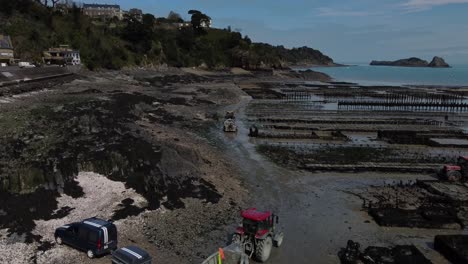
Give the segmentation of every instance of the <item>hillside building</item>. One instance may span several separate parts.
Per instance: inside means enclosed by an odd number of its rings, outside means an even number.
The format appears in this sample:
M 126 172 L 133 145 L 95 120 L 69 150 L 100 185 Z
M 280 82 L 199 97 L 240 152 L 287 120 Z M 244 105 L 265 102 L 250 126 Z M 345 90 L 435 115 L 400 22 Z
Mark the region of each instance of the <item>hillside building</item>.
M 123 17 L 123 13 L 121 10 L 119 5 L 97 4 L 84 4 L 83 7 L 83 13 L 88 16 L 92 18 L 98 18 L 111 19 L 115 17 L 117 17 L 120 21 Z
M 203 28 L 210 28 L 212 24 L 212 20 L 210 19 L 202 19 L 200 22 L 200 26 Z
M 5 35 L 0 35 L 0 63 L 2 63 L 13 64 L 14 60 L 14 51 L 11 39 L 9 36 Z
M 143 18 L 143 11 L 140 9 L 133 8 L 128 11 L 128 15 L 132 16 L 135 19 L 141 22 L 142 22 Z
M 46 51 L 43 52 L 43 59 L 45 64 L 64 65 L 80 65 L 81 63 L 80 52 L 77 50 L 70 49 L 68 45 L 60 45 L 60 47 L 56 48 L 51 48 Z

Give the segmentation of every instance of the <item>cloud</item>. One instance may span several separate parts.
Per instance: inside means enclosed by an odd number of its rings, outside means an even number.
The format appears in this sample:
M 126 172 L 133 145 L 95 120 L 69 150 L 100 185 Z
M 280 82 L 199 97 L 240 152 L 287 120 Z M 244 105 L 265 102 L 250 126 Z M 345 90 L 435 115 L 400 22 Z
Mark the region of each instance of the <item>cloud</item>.
M 468 3 L 468 0 L 406 0 L 408 1 L 402 4 L 402 5 L 407 11 L 414 12 L 426 10 L 430 9 L 435 6 L 438 6 L 452 4 L 459 4 Z
M 346 16 L 351 17 L 359 17 L 376 15 L 379 13 L 373 12 L 362 11 L 344 10 L 335 9 L 324 7 L 320 8 L 317 8 L 318 12 L 318 15 L 324 17 L 342 17 Z

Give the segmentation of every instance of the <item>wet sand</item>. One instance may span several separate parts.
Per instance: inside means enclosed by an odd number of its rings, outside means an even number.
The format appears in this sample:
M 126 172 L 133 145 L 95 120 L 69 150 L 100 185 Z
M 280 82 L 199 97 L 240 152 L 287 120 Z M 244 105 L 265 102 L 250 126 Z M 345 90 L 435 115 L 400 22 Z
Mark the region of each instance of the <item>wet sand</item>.
M 237 135 L 223 134 L 213 130 L 227 146 L 228 152 L 232 159 L 242 170 L 246 185 L 249 189 L 252 207 L 265 210 L 270 209 L 280 215 L 280 222 L 285 232 L 285 240 L 281 248 L 273 250 L 271 258 L 267 263 L 340 263 L 337 254 L 339 249 L 346 246 L 346 242 L 350 239 L 360 242 L 364 248 L 371 245 L 388 246 L 398 244 L 414 244 L 427 257 L 435 263 L 449 263 L 442 256 L 432 249 L 433 237 L 438 234 L 460 233 L 458 231 L 399 228 L 388 228 L 378 226 L 366 212 L 362 211 L 362 200 L 350 192 L 364 189 L 372 185 L 379 185 L 401 180 L 430 179 L 430 176 L 406 174 L 388 174 L 375 172 L 363 173 L 315 173 L 289 170 L 278 166 L 256 152 L 254 142 L 247 135 L 249 130 L 244 124 L 246 120 L 244 110 L 250 99 L 246 95 L 239 104 L 228 108 L 236 111 L 239 128 Z

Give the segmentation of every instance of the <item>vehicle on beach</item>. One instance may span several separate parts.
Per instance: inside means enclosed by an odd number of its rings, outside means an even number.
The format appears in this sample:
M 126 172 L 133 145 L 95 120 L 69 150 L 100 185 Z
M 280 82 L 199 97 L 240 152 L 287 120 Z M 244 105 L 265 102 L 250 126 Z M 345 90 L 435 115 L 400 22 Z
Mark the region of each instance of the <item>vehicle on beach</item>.
M 237 126 L 235 123 L 235 115 L 233 111 L 227 111 L 225 115 L 225 120 L 223 124 L 223 131 L 226 132 L 237 132 Z
M 117 231 L 116 227 L 112 222 L 96 218 L 84 219 L 82 222 L 77 222 L 62 226 L 56 229 L 55 234 L 55 239 L 58 244 L 66 244 L 75 248 L 86 252 L 88 257 L 91 258 L 109 253 L 117 248 Z
M 35 65 L 28 62 L 19 62 L 18 65 L 20 68 L 32 68 L 36 67 Z
M 438 175 L 439 179 L 453 182 L 464 181 L 468 179 L 468 156 L 460 156 L 457 160 L 457 164 L 455 165 L 444 165 L 442 169 L 438 172 Z
M 235 119 L 235 116 L 234 111 L 226 111 L 225 118 L 226 119 Z
M 250 127 L 249 130 L 249 136 L 252 137 L 258 137 L 259 133 L 258 127 L 255 125 L 254 125 Z
M 224 132 L 237 132 L 237 125 L 235 123 L 234 119 L 228 119 L 224 121 L 224 123 L 223 128 Z
M 273 245 L 276 247 L 280 247 L 283 243 L 284 233 L 279 228 L 279 217 L 273 214 L 269 211 L 264 212 L 259 211 L 255 208 L 251 208 L 240 212 L 243 219 L 242 224 L 237 228 L 235 233 L 232 238 L 232 242 L 241 245 L 245 253 L 250 257 L 254 256 L 257 261 L 264 262 L 269 259 Z
M 117 250 L 112 253 L 112 264 L 150 264 L 152 263 L 152 259 L 150 255 L 144 250 L 138 247 L 134 246 L 126 246 L 128 247 L 124 247 Z

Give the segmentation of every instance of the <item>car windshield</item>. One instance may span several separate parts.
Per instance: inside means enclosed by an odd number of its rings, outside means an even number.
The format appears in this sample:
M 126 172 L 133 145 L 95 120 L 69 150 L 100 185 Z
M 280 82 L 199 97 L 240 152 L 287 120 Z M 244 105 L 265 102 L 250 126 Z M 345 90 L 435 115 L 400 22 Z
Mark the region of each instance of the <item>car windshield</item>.
M 249 233 L 256 233 L 259 227 L 259 222 L 254 221 L 249 219 L 244 219 L 243 222 L 243 226 L 246 232 Z
M 78 233 L 78 228 L 79 226 L 75 223 L 72 224 L 66 229 L 68 232 L 75 233 L 75 234 Z

